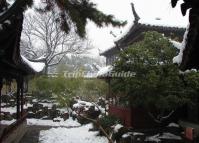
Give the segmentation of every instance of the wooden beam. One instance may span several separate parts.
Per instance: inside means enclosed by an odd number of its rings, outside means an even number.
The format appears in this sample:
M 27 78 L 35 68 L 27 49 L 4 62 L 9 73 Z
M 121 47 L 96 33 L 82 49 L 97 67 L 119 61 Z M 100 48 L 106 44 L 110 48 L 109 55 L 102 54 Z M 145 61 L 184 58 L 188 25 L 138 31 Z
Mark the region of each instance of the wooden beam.
M 20 119 L 20 80 L 18 77 L 17 82 L 17 96 L 16 94 L 17 98 L 16 96 L 17 102 L 17 110 L 16 108 L 17 112 L 16 114 L 17 116 L 17 120 Z
M 23 105 L 24 107 L 24 98 L 23 94 L 24 90 L 24 79 L 22 78 L 20 86 L 22 87 L 20 87 L 21 91 L 21 118 L 23 116 L 24 110 Z
M 112 98 L 111 93 L 111 79 L 109 78 L 107 79 L 108 85 L 108 94 L 106 98 L 108 100 L 111 96 Z
M 0 23 L 2 23 L 6 20 L 10 18 L 13 14 L 16 14 L 16 12 L 22 12 L 23 8 L 22 10 L 22 5 L 24 5 L 24 0 L 16 0 L 8 10 L 0 16 Z
M 1 108 L 2 96 L 1 92 L 2 90 L 3 84 L 3 80 L 4 79 L 0 78 L 0 122 L 1 120 Z

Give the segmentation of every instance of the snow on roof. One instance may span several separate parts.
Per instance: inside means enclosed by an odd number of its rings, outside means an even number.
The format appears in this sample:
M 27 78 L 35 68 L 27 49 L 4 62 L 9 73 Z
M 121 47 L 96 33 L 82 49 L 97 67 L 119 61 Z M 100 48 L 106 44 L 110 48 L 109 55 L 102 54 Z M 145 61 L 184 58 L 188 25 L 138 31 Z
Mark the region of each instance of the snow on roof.
M 181 28 L 186 28 L 186 27 L 188 23 L 188 14 L 184 18 L 181 14 L 179 3 L 178 2 L 178 6 L 175 9 L 171 8 L 171 4 L 170 3 L 166 4 L 161 4 L 164 2 L 155 0 L 157 1 L 152 0 L 152 3 L 151 1 L 147 1 L 141 0 L 139 1 L 134 1 L 135 9 L 137 14 L 140 18 L 141 19 L 137 22 L 140 24 L 152 26 L 166 27 Z M 117 37 L 113 39 L 114 43 L 105 50 L 100 53 L 101 54 L 111 49 L 116 46 L 115 43 L 117 41 L 124 37 L 126 35 L 127 35 L 130 30 L 134 25 L 134 22 L 132 17 L 132 21 L 129 22 L 117 36 Z M 153 10 L 150 9 L 143 5 L 143 3 L 151 3 L 149 4 L 154 3 Z M 159 4 L 154 4 L 156 3 L 161 3 Z
M 36 72 L 40 72 L 44 69 L 45 65 L 45 63 L 39 62 L 32 62 L 28 60 L 28 59 L 21 55 L 23 62 L 29 66 Z
M 112 65 L 108 65 L 108 66 L 100 68 L 97 74 L 97 78 L 98 77 L 102 76 L 112 71 L 113 70 L 113 66 Z

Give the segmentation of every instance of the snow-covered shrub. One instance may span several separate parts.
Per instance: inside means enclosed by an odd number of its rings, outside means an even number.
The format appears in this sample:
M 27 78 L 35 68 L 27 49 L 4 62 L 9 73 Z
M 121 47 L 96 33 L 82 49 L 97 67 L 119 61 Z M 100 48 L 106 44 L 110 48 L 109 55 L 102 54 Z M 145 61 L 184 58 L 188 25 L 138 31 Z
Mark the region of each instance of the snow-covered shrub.
M 78 99 L 75 104 L 73 104 L 72 108 L 75 116 L 77 117 L 78 121 L 82 124 L 89 123 L 90 121 L 84 118 L 85 117 L 90 118 L 93 119 L 97 119 L 99 116 L 101 112 L 97 105 L 94 103 L 83 101 Z M 81 116 L 78 116 L 78 114 L 81 115 Z M 83 116 L 84 116 L 84 117 L 80 117 Z
M 102 107 L 105 108 L 106 104 L 106 99 L 102 97 L 101 96 L 98 100 L 98 103 L 97 104 Z

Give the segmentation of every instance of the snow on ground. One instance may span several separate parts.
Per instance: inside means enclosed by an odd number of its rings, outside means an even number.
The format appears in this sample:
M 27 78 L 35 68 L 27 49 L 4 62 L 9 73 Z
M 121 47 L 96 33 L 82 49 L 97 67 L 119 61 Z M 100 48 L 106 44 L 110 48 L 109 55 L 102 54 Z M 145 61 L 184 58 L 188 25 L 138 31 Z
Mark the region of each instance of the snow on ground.
M 175 135 L 171 133 L 163 133 L 162 135 L 158 134 L 157 134 L 153 136 L 147 137 L 145 141 L 147 141 L 160 142 L 161 140 L 161 139 L 176 140 L 181 140 L 183 139 L 179 136 Z
M 16 107 L 4 107 L 0 109 L 2 110 L 0 111 L 5 112 L 10 112 L 10 114 L 16 113 L 17 110 Z
M 61 118 L 57 118 L 56 119 L 61 121 L 59 122 L 53 122 L 53 120 L 49 120 L 35 119 L 27 119 L 27 123 L 28 125 L 32 125 L 47 126 L 52 126 L 57 127 L 61 126 L 68 127 L 76 127 L 82 125 L 75 120 L 72 120 L 72 118 L 70 118 L 65 121 Z
M 17 120 L 14 119 L 9 121 L 7 120 L 2 120 L 1 119 L 0 124 L 5 125 L 9 125 L 15 122 Z
M 123 133 L 122 138 L 126 138 L 130 136 L 139 136 L 137 135 L 143 136 L 144 134 L 145 133 L 135 132 L 128 132 L 124 134 Z
M 98 132 L 89 131 L 90 128 L 92 128 L 92 124 L 88 124 L 77 128 L 71 128 L 69 129 L 61 127 L 59 128 L 53 128 L 48 130 L 42 131 L 41 130 L 39 139 L 40 143 L 75 143 L 108 143 L 108 140 L 104 137 L 97 136 L 97 134 Z
M 158 137 L 159 137 L 159 134 L 152 136 L 146 138 L 145 141 L 149 141 L 150 143 L 150 141 L 157 142 L 157 143 L 161 141 Z
M 56 118 L 62 121 L 58 122 L 53 122 L 53 120 L 49 120 L 35 119 L 27 119 L 27 124 L 32 126 L 34 125 L 41 126 L 45 126 L 60 127 L 58 126 L 67 127 L 80 127 L 78 126 L 82 125 L 75 120 L 72 120 L 72 118 L 70 118 L 65 121 L 61 118 Z M 0 124 L 5 125 L 9 125 L 16 121 L 15 119 L 14 119 L 10 121 L 4 120 L 0 121 Z
M 179 136 L 175 135 L 171 133 L 163 133 L 163 135 L 158 138 L 163 139 L 169 139 L 180 140 L 183 139 Z

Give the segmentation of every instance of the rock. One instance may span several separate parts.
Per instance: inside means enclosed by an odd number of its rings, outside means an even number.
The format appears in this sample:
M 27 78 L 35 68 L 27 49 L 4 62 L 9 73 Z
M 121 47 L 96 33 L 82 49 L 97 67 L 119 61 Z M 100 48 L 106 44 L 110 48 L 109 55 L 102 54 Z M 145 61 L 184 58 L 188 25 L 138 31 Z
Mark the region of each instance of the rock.
M 54 105 L 53 103 L 52 110 L 56 110 L 57 109 L 57 105 L 55 104 Z
M 39 119 L 43 117 L 44 115 L 43 116 L 43 112 L 44 111 L 40 110 L 36 112 L 35 117 L 35 118 Z
M 1 99 L 2 97 L 2 102 L 6 103 L 10 103 L 9 102 L 11 98 L 11 96 L 7 95 L 2 95 Z
M 106 102 L 105 98 L 101 97 L 98 99 L 98 103 L 96 103 L 100 106 L 105 108 Z
M 44 117 L 45 116 L 49 116 L 49 111 L 48 107 L 44 107 L 43 110 Z
M 27 118 L 35 118 L 35 113 L 31 112 L 28 112 Z
M 61 113 L 61 118 L 65 119 L 64 120 L 64 121 L 68 119 L 69 117 L 69 113 L 63 113 L 62 115 Z
M 51 119 L 56 118 L 60 116 L 60 111 L 59 110 L 55 110 L 51 109 L 49 112 L 50 116 Z
M 12 114 L 11 116 L 10 112 L 4 112 L 4 120 L 8 120 L 9 121 L 13 119 Z
M 36 111 L 42 110 L 43 106 L 42 104 L 34 103 L 33 106 L 33 112 L 36 113 L 38 112 Z
M 28 107 L 27 111 L 28 109 L 28 112 L 33 112 L 33 107 Z

